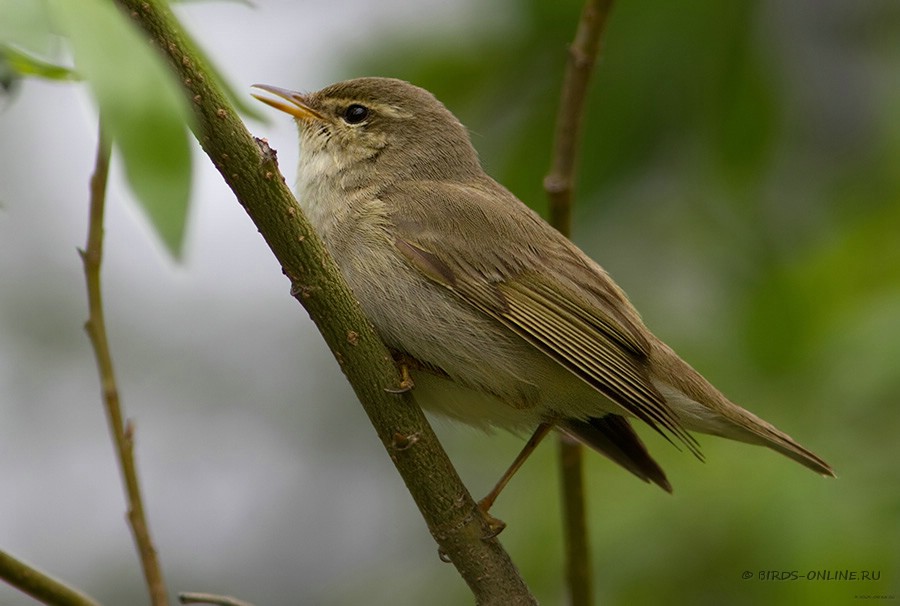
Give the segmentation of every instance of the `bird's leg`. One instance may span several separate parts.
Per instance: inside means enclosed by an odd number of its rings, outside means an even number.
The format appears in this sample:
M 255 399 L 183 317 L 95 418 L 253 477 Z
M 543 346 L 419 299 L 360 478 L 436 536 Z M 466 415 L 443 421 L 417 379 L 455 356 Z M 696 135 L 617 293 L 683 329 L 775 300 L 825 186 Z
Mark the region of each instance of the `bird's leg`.
M 411 358 L 402 354 L 395 353 L 394 355 L 395 361 L 399 364 L 399 368 L 401 373 L 401 380 L 397 388 L 385 388 L 389 393 L 400 394 L 410 391 L 415 386 L 409 370 Z
M 401 366 L 401 379 L 400 388 L 404 390 L 408 390 L 414 388 L 414 383 L 409 371 L 409 367 L 405 364 Z
M 477 508 L 487 522 L 491 532 L 484 539 L 496 537 L 506 526 L 504 522 L 490 515 L 489 510 L 500 493 L 534 450 L 553 427 L 553 423 L 545 422 L 539 425 L 510 466 L 488 494 L 478 502 Z

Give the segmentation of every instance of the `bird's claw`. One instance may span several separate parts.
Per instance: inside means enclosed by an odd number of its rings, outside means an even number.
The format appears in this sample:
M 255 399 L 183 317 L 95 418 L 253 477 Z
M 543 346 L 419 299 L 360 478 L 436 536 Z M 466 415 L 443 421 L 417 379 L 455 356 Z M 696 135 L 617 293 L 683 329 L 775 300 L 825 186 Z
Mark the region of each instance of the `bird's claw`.
M 397 394 L 405 393 L 413 389 L 414 385 L 414 382 L 409 372 L 408 366 L 403 362 L 400 367 L 401 375 L 401 380 L 397 388 L 384 388 L 388 393 Z

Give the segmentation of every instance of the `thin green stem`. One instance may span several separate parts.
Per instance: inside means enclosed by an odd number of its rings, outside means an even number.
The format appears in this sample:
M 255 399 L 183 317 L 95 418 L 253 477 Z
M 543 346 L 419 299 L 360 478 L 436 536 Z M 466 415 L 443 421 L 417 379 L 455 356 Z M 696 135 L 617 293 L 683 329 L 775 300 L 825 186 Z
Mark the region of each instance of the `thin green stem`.
M 232 597 L 206 593 L 187 592 L 179 593 L 179 600 L 181 604 L 206 604 L 214 606 L 254 606 L 251 604 Z
M 123 420 L 120 401 L 106 329 L 103 306 L 100 271 L 103 251 L 104 213 L 111 146 L 111 142 L 104 132 L 101 115 L 95 169 L 90 181 L 90 201 L 89 222 L 86 248 L 81 253 L 86 279 L 89 314 L 85 327 L 94 350 L 101 383 L 102 398 L 121 471 L 128 505 L 127 517 L 138 552 L 153 606 L 165 606 L 168 602 L 164 580 L 146 520 L 133 450 L 133 427 Z
M 66 585 L 60 581 L 14 557 L 0 550 L 0 578 L 35 599 L 45 604 L 56 606 L 100 606 L 94 599 Z
M 565 572 L 571 605 L 576 606 L 588 606 L 594 603 L 591 554 L 586 511 L 586 500 L 583 467 L 584 449 L 581 444 L 564 435 L 559 435 L 559 458 L 563 512 L 563 522 L 565 537 Z
M 570 46 L 556 123 L 551 168 L 544 180 L 544 187 L 550 199 L 550 222 L 564 234 L 569 235 L 571 228 L 571 211 L 581 130 L 588 87 L 599 52 L 603 33 L 612 5 L 612 0 L 587 0 L 583 8 L 574 39 Z
M 599 51 L 602 35 L 613 0 L 586 0 L 573 42 L 570 47 L 557 119 L 551 168 L 543 182 L 550 201 L 550 221 L 562 234 L 570 235 L 572 206 L 582 120 L 589 82 Z M 589 606 L 594 603 L 590 545 L 588 536 L 583 468 L 583 446 L 561 435 L 559 445 L 561 486 L 563 505 L 563 521 L 566 550 L 566 577 L 572 606 Z

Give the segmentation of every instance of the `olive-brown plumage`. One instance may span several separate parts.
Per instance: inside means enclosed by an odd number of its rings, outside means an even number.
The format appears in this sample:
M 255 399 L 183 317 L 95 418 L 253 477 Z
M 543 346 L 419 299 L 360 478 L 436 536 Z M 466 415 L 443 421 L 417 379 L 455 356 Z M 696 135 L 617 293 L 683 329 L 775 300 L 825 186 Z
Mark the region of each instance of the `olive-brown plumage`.
M 648 330 L 623 292 L 600 266 L 483 171 L 463 125 L 430 93 L 403 81 L 383 78 L 362 78 L 335 84 L 307 95 L 263 85 L 257 86 L 288 101 L 258 98 L 296 117 L 301 141 L 296 193 L 300 203 L 385 343 L 409 366 L 421 405 L 471 424 L 525 431 L 547 422 L 595 448 L 641 478 L 671 491 L 668 481 L 628 422 L 635 417 L 700 456 L 691 430 L 767 446 L 823 475 L 834 475 L 830 465 L 773 426 L 731 402 Z

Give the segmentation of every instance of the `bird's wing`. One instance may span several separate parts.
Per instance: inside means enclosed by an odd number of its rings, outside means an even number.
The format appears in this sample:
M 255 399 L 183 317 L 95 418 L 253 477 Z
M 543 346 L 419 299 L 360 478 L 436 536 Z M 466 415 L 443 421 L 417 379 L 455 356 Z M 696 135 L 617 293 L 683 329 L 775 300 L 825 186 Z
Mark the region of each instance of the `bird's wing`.
M 384 196 L 401 196 L 403 204 L 388 204 L 389 208 L 402 209 L 387 217 L 392 224 L 395 247 L 412 266 L 469 305 L 501 323 L 611 400 L 667 437 L 674 436 L 699 457 L 698 447 L 651 381 L 648 365 L 649 346 L 645 329 L 627 299 L 604 271 L 509 193 L 492 182 L 464 185 L 431 182 L 402 184 L 384 192 Z M 488 245 L 479 246 L 478 238 L 489 239 Z

